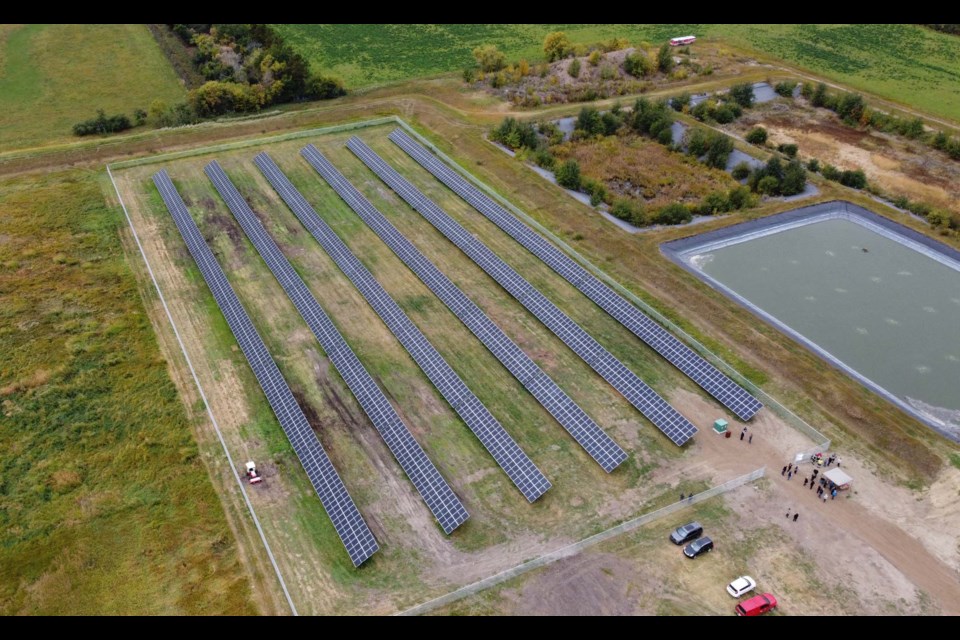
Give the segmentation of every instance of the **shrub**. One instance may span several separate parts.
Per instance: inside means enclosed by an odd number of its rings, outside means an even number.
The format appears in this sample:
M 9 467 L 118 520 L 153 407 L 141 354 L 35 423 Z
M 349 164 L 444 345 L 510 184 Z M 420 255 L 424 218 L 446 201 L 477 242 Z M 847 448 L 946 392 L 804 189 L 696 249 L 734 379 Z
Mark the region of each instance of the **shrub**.
M 752 207 L 755 203 L 755 196 L 752 195 L 748 187 L 741 185 L 730 190 L 728 194 L 728 200 L 732 210 L 739 210 Z
M 795 158 L 798 152 L 798 145 L 794 144 L 780 144 L 776 149 L 791 158 Z
M 706 195 L 703 199 L 695 208 L 694 214 L 702 215 L 712 215 L 729 212 L 732 208 L 726 193 L 719 191 L 713 191 Z
M 864 189 L 867 185 L 867 179 L 863 171 L 859 169 L 855 170 L 845 170 L 840 174 L 839 181 L 842 185 L 858 189 Z
M 839 181 L 841 174 L 840 170 L 833 166 L 829 164 L 824 164 L 821 170 L 821 175 L 828 180 L 835 181 Z
M 556 164 L 556 160 L 547 148 L 543 148 L 534 152 L 531 158 L 536 165 L 549 170 L 552 170 Z
M 597 67 L 602 57 L 602 53 L 598 50 L 594 50 L 588 57 L 587 60 L 590 66 Z
M 931 144 L 935 149 L 942 150 L 946 149 L 948 145 L 949 141 L 949 136 L 943 131 L 938 131 L 935 135 Z
M 483 72 L 493 72 L 498 71 L 504 68 L 506 64 L 505 54 L 499 50 L 495 44 L 486 44 L 474 48 L 472 52 L 477 64 Z
M 555 176 L 558 184 L 563 187 L 574 190 L 578 190 L 581 185 L 581 180 L 580 167 L 576 160 L 570 159 L 563 163 L 557 170 Z
M 532 150 L 536 149 L 540 146 L 540 142 L 534 127 L 531 123 L 524 122 L 520 122 L 511 117 L 507 117 L 498 127 L 491 131 L 490 138 L 513 149 L 527 148 Z
M 619 219 L 629 222 L 635 226 L 641 226 L 646 222 L 642 206 L 639 202 L 629 198 L 620 198 L 615 200 L 610 211 L 611 215 Z
M 862 96 L 854 93 L 845 93 L 837 99 L 835 112 L 847 123 L 855 124 L 859 122 L 864 113 L 865 105 Z M 824 104 L 829 106 L 829 100 Z
M 578 58 L 574 58 L 570 63 L 567 68 L 567 72 L 570 77 L 575 78 L 579 76 L 581 68 L 581 64 Z
M 640 98 L 635 103 L 631 119 L 629 123 L 636 132 L 659 139 L 662 134 L 663 129 L 669 129 L 673 119 L 673 113 L 664 101 L 654 103 L 645 98 Z
M 825 83 L 820 82 L 813 91 L 810 98 L 811 104 L 815 107 L 822 107 L 827 105 L 827 88 Z
M 806 173 L 802 165 L 798 160 L 794 159 L 784 168 L 782 177 L 780 181 L 779 190 L 780 195 L 789 196 L 798 194 L 802 192 L 806 184 Z
M 765 175 L 757 182 L 757 192 L 769 195 L 775 194 L 779 187 L 779 182 L 775 176 L 769 175 Z
M 650 75 L 653 70 L 653 64 L 642 50 L 637 49 L 625 57 L 623 65 L 626 73 L 635 77 L 644 77 Z
M 130 120 L 126 115 L 120 114 L 109 116 L 105 114 L 104 110 L 98 110 L 95 118 L 80 122 L 74 125 L 72 129 L 74 135 L 79 136 L 113 133 L 129 129 L 133 126 Z
M 139 108 L 134 110 L 134 121 L 136 126 L 141 126 L 145 124 L 147 119 L 147 112 L 143 109 Z
M 666 74 L 672 70 L 674 66 L 674 61 L 669 45 L 665 43 L 658 52 L 657 61 L 657 67 L 660 72 Z
M 576 120 L 575 129 L 583 131 L 586 135 L 591 136 L 597 135 L 603 133 L 603 124 L 601 115 L 596 108 L 587 106 L 581 109 Z
M 900 129 L 900 133 L 910 139 L 916 139 L 920 137 L 924 134 L 925 130 L 923 121 L 919 117 L 908 120 L 902 121 L 902 125 Z
M 740 106 L 744 108 L 748 108 L 752 107 L 754 100 L 753 86 L 749 83 L 741 83 L 731 86 L 729 92 L 729 97 Z
M 600 71 L 599 75 L 602 80 L 610 80 L 616 77 L 616 72 L 613 66 L 609 64 L 605 64 L 600 67 Z
M 593 206 L 597 206 L 606 199 L 607 193 L 605 185 L 598 181 L 588 177 L 582 177 L 580 181 L 580 189 L 590 196 L 590 204 Z
M 743 161 L 734 166 L 731 172 L 732 177 L 737 180 L 741 180 L 747 178 L 751 172 L 750 166 L 747 162 Z
M 783 81 L 776 84 L 774 88 L 775 92 L 780 96 L 789 98 L 793 96 L 793 92 L 798 84 L 797 82 L 789 81 Z
M 462 73 L 463 81 L 468 84 L 472 84 L 475 80 L 475 74 L 474 69 L 470 68 L 465 68 Z
M 565 58 L 571 50 L 571 43 L 564 32 L 559 31 L 547 34 L 544 40 L 543 49 L 547 60 L 551 62 Z
M 750 130 L 745 137 L 746 141 L 752 144 L 759 145 L 765 144 L 768 138 L 768 132 L 762 127 L 757 126 Z
M 657 223 L 668 225 L 674 225 L 689 222 L 692 218 L 692 214 L 688 208 L 682 204 L 678 203 L 671 203 L 660 209 L 656 215 L 655 219 Z
M 670 105 L 674 110 L 679 112 L 683 110 L 683 108 L 689 106 L 691 101 L 691 97 L 688 92 L 684 92 L 677 96 L 673 97 L 670 101 Z
M 720 124 L 727 124 L 734 121 L 737 118 L 737 114 L 733 107 L 727 104 L 723 104 L 714 110 L 712 116 L 715 121 Z
M 820 170 L 820 165 L 817 159 L 813 158 L 808 161 L 807 166 L 808 170 L 814 173 L 818 173 Z
M 712 132 L 710 135 L 710 145 L 705 162 L 709 166 L 722 170 L 725 169 L 730 155 L 734 147 L 733 141 L 730 137 L 718 132 Z

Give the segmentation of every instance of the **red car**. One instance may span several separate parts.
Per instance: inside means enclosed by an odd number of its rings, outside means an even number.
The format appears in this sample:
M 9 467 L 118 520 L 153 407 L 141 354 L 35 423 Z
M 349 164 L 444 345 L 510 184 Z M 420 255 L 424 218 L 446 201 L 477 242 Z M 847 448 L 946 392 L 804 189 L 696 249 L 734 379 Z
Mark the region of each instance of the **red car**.
M 775 608 L 778 604 L 776 599 L 771 593 L 765 593 L 753 597 L 738 604 L 735 608 L 736 615 L 741 616 L 756 616 L 761 615 Z

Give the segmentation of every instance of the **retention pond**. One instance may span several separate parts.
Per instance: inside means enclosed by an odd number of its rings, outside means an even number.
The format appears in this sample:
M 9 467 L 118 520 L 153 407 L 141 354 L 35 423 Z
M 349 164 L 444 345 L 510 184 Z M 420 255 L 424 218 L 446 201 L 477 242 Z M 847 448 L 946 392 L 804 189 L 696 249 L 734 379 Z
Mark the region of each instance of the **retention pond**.
M 828 202 L 737 225 L 663 245 L 664 253 L 713 287 L 737 301 L 913 415 L 954 440 L 960 441 L 960 252 L 849 202 Z

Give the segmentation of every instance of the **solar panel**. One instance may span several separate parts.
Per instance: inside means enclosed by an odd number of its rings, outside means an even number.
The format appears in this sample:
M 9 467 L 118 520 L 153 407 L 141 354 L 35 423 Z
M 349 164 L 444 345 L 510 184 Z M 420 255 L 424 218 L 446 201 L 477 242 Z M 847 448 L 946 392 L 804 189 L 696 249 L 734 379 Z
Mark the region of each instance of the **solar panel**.
M 271 407 L 303 467 L 354 566 L 358 566 L 378 550 L 378 545 L 335 469 L 242 305 L 186 208 L 182 199 L 165 171 L 160 171 L 152 177 L 188 248 L 266 396 Z
M 254 162 L 277 192 L 326 252 L 356 287 L 451 406 L 459 415 L 528 501 L 533 502 L 552 485 L 519 446 L 366 268 L 305 199 L 267 154 L 262 152 L 255 157 Z
M 763 407 L 762 403 L 673 335 L 497 203 L 436 157 L 398 128 L 390 134 L 389 138 L 422 166 L 487 218 L 536 256 L 644 342 L 671 363 L 742 420 L 749 420 Z
M 626 453 L 575 403 L 485 314 L 408 240 L 313 147 L 304 150 L 304 155 L 334 189 L 358 215 L 394 252 L 448 307 L 574 438 L 608 473 L 628 457 Z M 357 148 L 352 139 L 348 145 L 357 154 Z
M 450 533 L 468 518 L 465 508 L 414 438 L 384 394 L 363 366 L 330 319 L 217 163 L 213 161 L 205 170 L 252 243 L 281 285 L 301 315 L 379 433 L 446 533 Z
M 441 232 L 555 334 L 669 438 L 680 446 L 696 433 L 696 427 L 685 418 L 547 298 L 488 248 L 367 148 L 361 157 L 362 161 L 413 208 Z

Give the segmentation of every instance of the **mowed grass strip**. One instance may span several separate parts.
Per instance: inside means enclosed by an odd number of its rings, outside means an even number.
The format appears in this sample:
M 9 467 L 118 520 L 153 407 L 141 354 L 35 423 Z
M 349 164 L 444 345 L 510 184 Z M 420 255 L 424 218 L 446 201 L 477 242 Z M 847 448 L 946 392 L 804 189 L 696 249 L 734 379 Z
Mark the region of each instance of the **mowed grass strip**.
M 185 91 L 171 66 L 144 25 L 57 25 L 0 26 L 0 133 L 0 151 L 36 146 L 46 142 L 73 139 L 71 128 L 75 123 L 95 116 L 97 109 L 104 109 L 108 114 L 125 113 L 130 118 L 137 107 L 147 110 L 153 100 L 158 99 L 170 104 L 184 99 Z
M 190 426 L 158 346 L 120 242 L 121 215 L 105 205 L 97 173 L 75 172 L 0 182 L 0 413 L 0 583 L 0 614 L 255 614 L 247 578 L 239 563 L 237 546 L 192 436 Z

